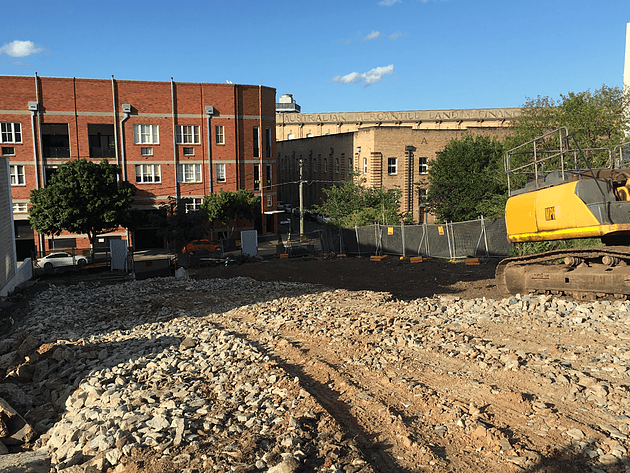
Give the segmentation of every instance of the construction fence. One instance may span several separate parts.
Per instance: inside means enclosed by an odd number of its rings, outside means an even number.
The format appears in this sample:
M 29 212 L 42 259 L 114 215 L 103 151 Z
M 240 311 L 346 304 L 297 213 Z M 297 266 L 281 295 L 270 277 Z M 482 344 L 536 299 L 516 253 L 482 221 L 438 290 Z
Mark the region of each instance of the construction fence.
M 374 225 L 361 227 L 337 229 L 327 229 L 320 232 L 319 238 L 322 252 L 353 255 L 378 255 L 423 256 L 450 259 L 474 257 L 504 257 L 509 255 L 512 245 L 508 242 L 505 219 L 488 220 L 481 218 L 473 221 L 439 224 L 405 225 Z

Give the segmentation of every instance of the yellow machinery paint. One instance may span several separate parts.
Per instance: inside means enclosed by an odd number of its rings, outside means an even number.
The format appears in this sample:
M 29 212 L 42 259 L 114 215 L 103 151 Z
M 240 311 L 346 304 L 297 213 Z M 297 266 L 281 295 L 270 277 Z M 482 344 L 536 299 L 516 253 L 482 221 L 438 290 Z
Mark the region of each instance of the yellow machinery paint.
M 508 201 L 506 207 L 506 220 L 508 239 L 511 242 L 552 240 L 579 237 L 567 235 L 586 233 L 588 237 L 601 235 L 600 224 L 588 207 L 576 194 L 575 189 L 579 182 L 575 181 L 560 185 L 513 196 Z

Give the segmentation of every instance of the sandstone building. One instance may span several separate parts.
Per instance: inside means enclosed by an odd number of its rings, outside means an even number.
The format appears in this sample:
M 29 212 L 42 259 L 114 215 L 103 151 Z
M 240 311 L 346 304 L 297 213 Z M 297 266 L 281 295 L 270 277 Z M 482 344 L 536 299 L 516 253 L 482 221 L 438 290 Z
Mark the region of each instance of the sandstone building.
M 506 109 L 330 113 L 289 113 L 282 111 L 276 114 L 278 185 L 278 198 L 295 206 L 300 205 L 300 180 L 304 210 L 321 202 L 323 189 L 350 179 L 351 170 L 360 175 L 369 187 L 399 188 L 402 192 L 401 211 L 412 214 L 415 222 L 433 222 L 432 216 L 426 214 L 423 202 L 428 183 L 428 172 L 431 162 L 450 140 L 461 138 L 465 133 L 480 134 L 502 138 L 509 130 L 510 121 L 520 116 L 520 109 Z

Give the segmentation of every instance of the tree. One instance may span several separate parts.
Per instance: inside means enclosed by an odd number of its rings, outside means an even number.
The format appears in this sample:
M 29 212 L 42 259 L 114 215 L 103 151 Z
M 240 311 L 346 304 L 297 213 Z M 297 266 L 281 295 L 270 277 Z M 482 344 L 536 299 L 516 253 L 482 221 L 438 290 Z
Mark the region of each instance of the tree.
M 473 220 L 482 215 L 489 218 L 494 218 L 504 214 L 504 208 L 507 197 L 507 188 L 503 163 L 503 144 L 496 139 L 483 136 L 466 135 L 462 140 L 452 140 L 438 153 L 429 170 L 429 185 L 427 195 L 427 207 L 442 221 L 460 221 Z
M 168 197 L 168 203 L 161 205 L 157 214 L 153 219 L 153 224 L 158 227 L 157 234 L 165 238 L 168 243 L 172 242 L 178 248 L 193 240 L 203 239 L 208 232 L 208 218 L 204 210 L 194 211 L 187 212 L 186 205 L 191 202 L 191 199 L 183 198 L 178 201 L 173 197 Z
M 208 220 L 212 223 L 219 221 L 225 229 L 223 233 L 225 238 L 231 237 L 238 219 L 247 220 L 253 222 L 260 212 L 260 198 L 255 196 L 251 191 L 244 189 L 240 189 L 236 192 L 226 191 L 220 188 L 219 192 L 204 196 L 202 207 Z
M 377 223 L 388 225 L 400 223 L 401 217 L 409 221 L 406 217 L 399 215 L 399 202 L 403 192 L 399 189 L 380 189 L 364 187 L 365 179 L 358 179 L 355 174 L 352 180 L 346 181 L 340 186 L 335 185 L 323 191 L 326 196 L 323 204 L 314 206 L 314 210 L 329 215 L 331 225 L 347 228 Z
M 118 183 L 119 167 L 111 164 L 105 159 L 98 164 L 82 159 L 69 161 L 59 166 L 46 187 L 32 190 L 30 194 L 29 222 L 36 232 L 51 235 L 58 235 L 63 231 L 88 235 L 92 251 L 97 235 L 110 231 L 120 226 L 127 226 L 130 220 L 129 209 L 132 197 L 135 193 L 135 186 L 126 181 Z
M 603 148 L 612 149 L 624 141 L 626 134 L 629 130 L 628 117 L 630 96 L 624 94 L 622 89 L 603 85 L 601 89 L 576 93 L 570 92 L 566 95 L 561 94 L 559 100 L 539 96 L 535 99 L 528 98 L 522 109 L 520 117 L 515 120 L 512 127 L 513 135 L 505 140 L 506 150 L 518 146 L 557 128 L 566 127 L 570 133 L 574 134 L 578 145 L 582 148 Z M 594 153 L 596 166 L 607 165 L 608 153 Z M 550 143 L 552 147 L 557 147 L 557 143 Z

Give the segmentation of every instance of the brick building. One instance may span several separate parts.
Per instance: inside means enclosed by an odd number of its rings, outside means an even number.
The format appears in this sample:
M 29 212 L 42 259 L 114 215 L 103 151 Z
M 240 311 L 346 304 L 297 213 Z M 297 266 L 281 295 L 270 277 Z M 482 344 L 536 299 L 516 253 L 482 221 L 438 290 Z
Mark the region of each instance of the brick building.
M 402 190 L 401 211 L 412 214 L 415 222 L 433 223 L 433 216 L 426 213 L 422 202 L 428 186 L 428 170 L 431 162 L 450 140 L 460 138 L 466 133 L 502 137 L 509 132 L 508 127 L 470 127 L 466 129 L 419 129 L 408 126 L 373 126 L 362 127 L 355 131 L 300 139 L 285 140 L 277 142 L 278 190 L 278 199 L 296 206 L 300 205 L 300 181 L 302 181 L 302 196 L 304 209 L 309 209 L 312 205 L 321 203 L 324 189 L 341 183 L 350 178 L 352 170 L 366 180 L 365 186 L 390 189 L 397 188 Z
M 15 231 L 20 257 L 29 256 L 33 246 L 43 249 L 87 245 L 87 237 L 75 235 L 63 235 L 53 238 L 34 234 L 27 222 L 30 190 L 44 186 L 56 167 L 67 160 L 83 158 L 97 162 L 104 158 L 121 166 L 122 178 L 137 186 L 134 207 L 148 211 L 154 210 L 170 196 L 190 199 L 189 210 L 195 210 L 201 203 L 204 195 L 222 189 L 232 191 L 248 189 L 260 196 L 262 211 L 276 209 L 275 164 L 275 89 L 261 86 L 222 84 L 135 81 L 36 77 L 0 76 L 0 144 L 3 156 L 9 157 Z M 152 228 L 135 231 L 132 243 L 138 248 L 161 246 Z M 258 226 L 261 232 L 273 231 L 276 225 L 272 215 L 267 215 Z M 105 245 L 109 238 L 127 238 L 123 228 L 98 238 Z

